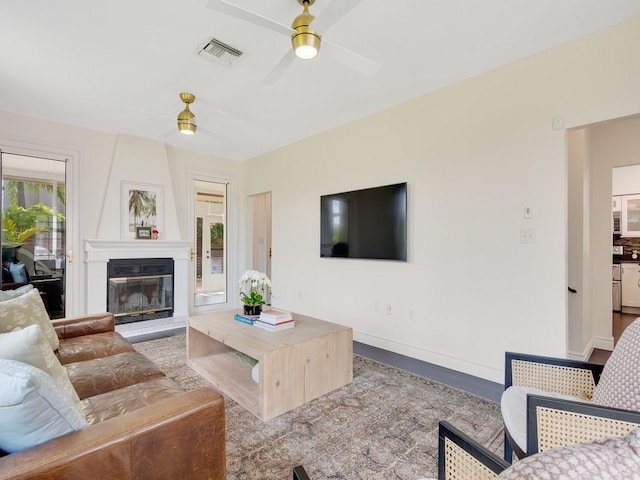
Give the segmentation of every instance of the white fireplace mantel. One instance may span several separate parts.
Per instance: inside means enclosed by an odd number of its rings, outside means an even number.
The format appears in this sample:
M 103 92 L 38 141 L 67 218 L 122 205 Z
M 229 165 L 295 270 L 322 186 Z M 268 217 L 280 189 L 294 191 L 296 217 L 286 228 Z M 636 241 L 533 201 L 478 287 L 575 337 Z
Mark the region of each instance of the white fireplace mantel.
M 107 305 L 107 262 L 112 259 L 165 258 L 172 258 L 174 262 L 174 316 L 188 315 L 188 267 L 190 242 L 186 241 L 160 240 L 118 240 L 92 239 L 85 241 L 85 260 L 87 271 L 87 313 L 100 313 L 106 311 Z

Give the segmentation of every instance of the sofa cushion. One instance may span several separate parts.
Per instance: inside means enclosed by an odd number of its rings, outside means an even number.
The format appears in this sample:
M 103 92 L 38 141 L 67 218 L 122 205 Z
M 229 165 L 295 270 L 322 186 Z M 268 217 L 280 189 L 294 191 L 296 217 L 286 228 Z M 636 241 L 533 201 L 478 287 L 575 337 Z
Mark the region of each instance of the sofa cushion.
M 170 378 L 162 377 L 133 385 L 87 398 L 81 401 L 81 406 L 84 416 L 90 424 L 99 423 L 152 404 L 165 399 L 184 394 L 184 390 Z
M 22 286 L 15 289 L 4 290 L 0 290 L 0 302 L 12 299 L 18 297 L 34 289 L 32 284 L 28 284 Z
M 0 359 L 0 427 L 0 449 L 10 453 L 26 449 L 65 434 L 85 427 L 87 423 L 74 402 L 48 374 L 33 366 L 13 360 Z
M 138 351 L 120 353 L 115 355 L 67 364 L 66 367 L 71 381 L 80 399 L 83 399 L 129 386 L 135 384 L 164 376 L 163 372 L 158 369 L 152 362 Z
M 130 342 L 116 332 L 105 332 L 97 334 L 83 335 L 69 338 L 61 339 L 57 351 L 57 355 L 63 365 L 75 362 L 85 361 L 91 359 L 109 356 L 125 352 L 132 352 L 134 349 Z
M 583 398 L 551 392 L 531 387 L 511 386 L 504 391 L 501 398 L 501 411 L 506 429 L 513 440 L 524 452 L 527 452 L 527 395 L 532 394 L 555 398 L 585 402 Z
M 13 332 L 0 334 L 0 357 L 6 359 L 14 360 L 28 364 L 40 369 L 51 376 L 60 386 L 74 401 L 79 402 L 79 398 L 74 388 L 71 383 L 66 370 L 60 363 L 54 354 L 49 344 L 42 333 L 39 325 L 31 325 Z
M 22 295 L 6 301 L 0 302 L 0 333 L 8 332 L 34 324 L 39 325 L 45 337 L 53 350 L 57 349 L 59 344 L 59 340 L 39 293 L 38 289 L 34 289 Z
M 509 468 L 501 473 L 497 478 L 501 480 L 534 480 L 547 479 L 580 480 L 635 479 L 640 478 L 640 429 L 636 429 L 625 437 L 615 437 L 600 439 L 590 443 L 567 446 L 548 450 L 525 458 L 515 463 Z
M 597 404 L 622 409 L 640 411 L 640 320 L 636 319 L 625 330 L 606 363 L 593 395 L 593 402 Z

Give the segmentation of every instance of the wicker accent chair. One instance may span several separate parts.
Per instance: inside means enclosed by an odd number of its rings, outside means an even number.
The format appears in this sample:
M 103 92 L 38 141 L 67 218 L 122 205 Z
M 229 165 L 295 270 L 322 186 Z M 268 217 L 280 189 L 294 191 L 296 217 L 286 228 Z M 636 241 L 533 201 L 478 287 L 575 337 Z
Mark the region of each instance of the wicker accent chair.
M 446 421 L 440 421 L 439 427 L 438 480 L 491 480 L 495 478 L 511 465 L 469 437 Z
M 636 320 L 626 329 L 606 365 L 507 352 L 505 368 L 505 389 L 501 403 L 503 418 L 505 422 L 505 460 L 511 461 L 513 452 L 520 458 L 555 447 L 587 442 L 609 436 L 623 436 L 640 424 L 640 339 L 640 320 Z

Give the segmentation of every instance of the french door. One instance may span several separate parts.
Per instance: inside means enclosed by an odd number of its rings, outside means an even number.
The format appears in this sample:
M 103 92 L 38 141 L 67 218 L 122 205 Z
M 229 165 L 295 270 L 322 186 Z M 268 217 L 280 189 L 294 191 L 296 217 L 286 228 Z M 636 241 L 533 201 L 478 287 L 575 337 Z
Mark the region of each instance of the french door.
M 5 289 L 31 282 L 40 291 L 51 318 L 62 318 L 66 314 L 68 257 L 70 253 L 67 240 L 67 158 L 45 158 L 40 156 L 0 151 L 0 168 L 2 180 L 1 218 L 2 224 L 1 242 L 3 275 L 2 280 Z
M 194 213 L 194 225 L 192 255 L 195 264 L 193 269 L 194 281 L 194 291 L 193 304 L 195 308 L 228 303 L 228 291 L 227 206 L 227 191 L 228 183 L 197 179 L 193 181 L 194 201 L 193 209 Z

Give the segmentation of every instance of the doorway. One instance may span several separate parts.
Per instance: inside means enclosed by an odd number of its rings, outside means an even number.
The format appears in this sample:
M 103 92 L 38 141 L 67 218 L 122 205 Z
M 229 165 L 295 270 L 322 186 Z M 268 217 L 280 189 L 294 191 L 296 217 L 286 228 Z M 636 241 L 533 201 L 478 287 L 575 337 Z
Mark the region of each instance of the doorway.
M 613 317 L 612 272 L 612 238 L 615 242 L 612 206 L 612 195 L 623 192 L 613 189 L 614 171 L 619 167 L 628 167 L 637 162 L 637 155 L 640 150 L 640 115 L 635 115 L 568 130 L 568 220 L 567 265 L 569 286 L 576 290 L 578 294 L 569 294 L 568 305 L 568 353 L 571 358 L 588 359 L 593 349 L 612 350 L 617 338 Z M 622 260 L 613 255 L 613 262 Z M 633 252 L 625 250 L 630 259 Z M 639 193 L 636 186 L 633 193 Z M 631 179 L 625 174 L 625 180 Z
M 2 178 L 2 234 L 1 238 L 3 275 L 2 279 L 3 289 L 15 288 L 29 283 L 40 291 L 48 313 L 52 319 L 66 316 L 68 297 L 65 292 L 69 291 L 67 269 L 68 234 L 67 207 L 67 160 L 63 158 L 49 158 L 4 152 L 0 153 L 0 166 Z

